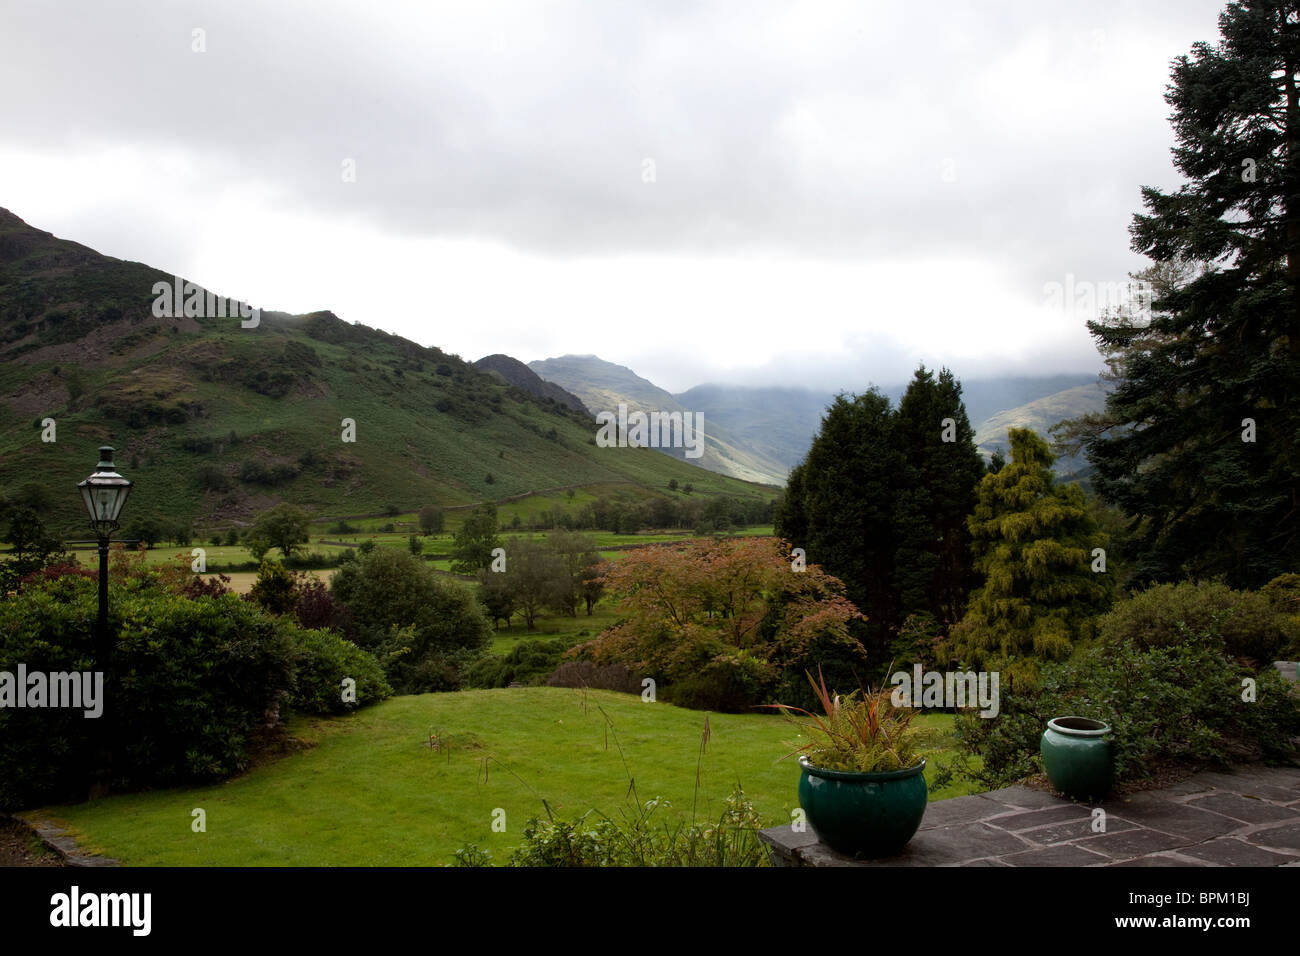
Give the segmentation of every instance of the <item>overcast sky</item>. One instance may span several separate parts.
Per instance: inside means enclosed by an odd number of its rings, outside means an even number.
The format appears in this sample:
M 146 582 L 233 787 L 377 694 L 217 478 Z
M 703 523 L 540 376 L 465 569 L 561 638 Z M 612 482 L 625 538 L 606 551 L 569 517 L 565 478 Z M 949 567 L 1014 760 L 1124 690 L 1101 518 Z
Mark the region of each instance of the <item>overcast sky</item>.
M 951 367 L 960 377 L 1098 370 L 1101 364 L 1083 325 L 1087 315 L 1049 300 L 1046 283 L 1120 283 L 1145 260 L 1129 251 L 1128 227 L 1143 185 L 1176 186 L 1165 92 L 1170 62 L 1198 40 L 1215 41 L 1222 0 L 1077 3 L 655 2 L 173 2 L 0 0 L 0 204 L 35 226 L 117 257 L 143 261 L 264 309 L 325 310 L 473 359 L 500 351 L 526 361 L 569 353 L 596 353 L 677 392 L 709 380 L 858 389 L 904 380 L 917 362 Z

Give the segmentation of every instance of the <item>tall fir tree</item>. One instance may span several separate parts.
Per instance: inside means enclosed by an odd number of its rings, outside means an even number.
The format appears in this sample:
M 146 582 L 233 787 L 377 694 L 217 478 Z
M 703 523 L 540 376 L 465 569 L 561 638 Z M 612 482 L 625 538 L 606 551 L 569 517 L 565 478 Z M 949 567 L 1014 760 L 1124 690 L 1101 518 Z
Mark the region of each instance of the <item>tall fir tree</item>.
M 1046 442 L 1029 429 L 1010 429 L 1011 461 L 996 473 L 989 473 L 980 481 L 975 509 L 968 521 L 977 568 L 985 582 L 972 593 L 967 612 L 951 636 L 956 656 L 971 666 L 1008 671 L 1011 680 L 1034 680 L 1037 661 L 1065 659 L 1077 641 L 1088 636 L 1091 619 L 1111 605 L 1114 588 L 1108 571 L 1099 571 L 1094 549 L 1106 547 L 1107 539 L 1094 520 L 1079 486 L 1056 484 L 1050 467 L 1055 459 Z
M 974 504 L 976 486 L 984 471 L 961 398 L 960 385 L 946 368 L 937 377 L 923 367 L 917 371 L 897 411 L 877 389 L 852 397 L 840 395 L 827 411 L 805 461 L 791 471 L 785 495 L 775 515 L 776 533 L 807 552 L 807 558 L 844 582 L 847 595 L 867 617 L 863 639 L 873 664 L 888 664 L 890 643 L 909 614 L 928 614 L 938 622 L 951 623 L 961 615 L 973 577 L 966 518 Z
M 897 609 L 892 573 L 895 548 L 893 505 L 900 483 L 904 458 L 894 442 L 893 413 L 889 399 L 876 389 L 854 396 L 839 395 L 828 408 L 804 462 L 796 470 L 775 520 L 776 533 L 807 552 L 807 562 L 818 565 L 844 582 L 847 597 L 867 616 L 863 643 L 874 662 L 882 663 Z
M 1174 64 L 1166 99 L 1173 109 L 1174 165 L 1188 181 L 1173 193 L 1143 187 L 1144 214 L 1134 215 L 1132 248 L 1175 272 L 1204 264 L 1158 287 L 1150 316 L 1119 315 L 1089 323 L 1089 329 L 1117 375 L 1105 412 L 1081 431 L 1098 492 L 1132 518 L 1138 581 L 1219 575 L 1238 587 L 1256 586 L 1300 564 L 1300 3 L 1232 2 L 1220 16 L 1220 44 L 1198 43 Z
M 976 488 L 985 471 L 961 396 L 961 385 L 946 367 L 937 378 L 921 365 L 902 398 L 895 419 L 896 444 L 904 454 L 904 471 L 894 514 L 895 530 L 898 543 L 894 569 L 901 618 L 910 613 L 927 613 L 940 623 L 953 624 L 961 615 L 974 578 L 966 520 L 975 505 Z

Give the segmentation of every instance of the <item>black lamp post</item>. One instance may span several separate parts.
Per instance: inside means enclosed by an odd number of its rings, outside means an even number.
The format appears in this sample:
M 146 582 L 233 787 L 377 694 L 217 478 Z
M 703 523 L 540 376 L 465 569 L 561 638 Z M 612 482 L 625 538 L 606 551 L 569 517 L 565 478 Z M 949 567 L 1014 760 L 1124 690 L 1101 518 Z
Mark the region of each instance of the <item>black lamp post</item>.
M 91 526 L 98 539 L 99 568 L 98 585 L 98 615 L 95 639 L 97 668 L 104 674 L 104 686 L 107 693 L 112 685 L 112 646 L 108 623 L 108 561 L 110 536 L 119 526 L 118 518 L 131 488 L 131 482 L 116 472 L 113 460 L 114 447 L 100 446 L 100 458 L 94 473 L 78 484 L 89 514 Z M 107 789 L 111 760 L 111 734 L 107 721 L 110 708 L 106 709 L 101 730 L 97 788 L 102 791 Z

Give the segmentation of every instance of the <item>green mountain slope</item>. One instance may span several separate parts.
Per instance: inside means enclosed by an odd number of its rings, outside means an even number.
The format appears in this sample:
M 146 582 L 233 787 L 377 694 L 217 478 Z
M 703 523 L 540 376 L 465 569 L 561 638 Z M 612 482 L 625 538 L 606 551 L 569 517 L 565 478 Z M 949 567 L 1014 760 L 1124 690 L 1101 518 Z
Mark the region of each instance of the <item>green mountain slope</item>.
M 1009 455 L 1008 429 L 1013 428 L 1031 428 L 1050 443 L 1050 428 L 1060 421 L 1103 410 L 1107 391 L 1101 383 L 1074 386 L 1014 408 L 998 412 L 977 425 L 975 440 L 982 453 L 988 455 L 997 450 Z M 1087 468 L 1087 461 L 1081 458 L 1060 458 L 1055 465 L 1055 470 L 1061 474 L 1075 473 Z
M 455 505 L 562 487 L 616 483 L 659 495 L 673 477 L 703 493 L 769 498 L 771 490 L 705 471 L 649 449 L 597 448 L 591 418 L 529 394 L 450 355 L 324 312 L 295 316 L 264 311 L 256 328 L 242 328 L 239 318 L 157 318 L 152 313 L 154 283 L 173 277 L 143 264 L 115 259 L 35 229 L 0 208 L 0 481 L 6 487 L 35 479 L 56 493 L 59 525 L 72 529 L 85 522 L 74 484 L 92 470 L 99 444 L 115 445 L 120 470 L 136 483 L 127 509 L 191 520 L 198 528 L 242 523 L 273 503 L 290 500 L 323 515 L 369 513 L 391 504 L 408 511 L 430 501 Z M 54 420 L 54 442 L 42 441 L 43 420 Z M 355 421 L 355 442 L 345 442 L 343 419 Z

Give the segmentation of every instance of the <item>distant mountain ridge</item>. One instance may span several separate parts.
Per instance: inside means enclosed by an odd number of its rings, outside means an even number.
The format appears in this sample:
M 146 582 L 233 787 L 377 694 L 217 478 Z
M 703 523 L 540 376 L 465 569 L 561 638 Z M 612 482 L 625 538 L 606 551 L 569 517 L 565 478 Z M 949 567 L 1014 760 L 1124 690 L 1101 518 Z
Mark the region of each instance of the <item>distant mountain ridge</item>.
M 521 361 L 504 354 L 498 353 L 481 358 L 472 364 L 480 370 L 499 375 L 506 383 L 522 389 L 543 400 L 550 399 L 590 417 L 594 417 L 579 398 L 553 382 L 547 382 Z
M 784 482 L 789 470 L 804 458 L 834 393 L 794 387 L 741 386 L 717 383 L 702 384 L 675 395 L 627 368 L 591 355 L 568 355 L 528 363 L 537 374 L 577 394 L 591 409 L 615 409 L 621 400 L 631 408 L 702 411 L 709 435 L 726 441 L 727 452 L 704 456 L 701 466 L 727 474 L 746 474 L 744 468 L 733 470 L 736 461 L 743 461 L 752 469 L 765 466 L 770 480 Z M 1050 440 L 1049 428 L 1061 420 L 1099 409 L 1105 400 L 1096 373 L 1040 376 L 1011 376 L 962 380 L 962 398 L 981 453 L 988 457 L 996 449 L 1007 450 L 1006 430 L 1011 427 L 1031 427 Z M 1069 458 L 1058 463 L 1057 470 L 1063 474 L 1080 470 L 1087 462 Z M 880 389 L 897 406 L 906 388 L 906 383 Z
M 620 404 L 625 404 L 629 411 L 696 412 L 703 413 L 705 438 L 703 456 L 697 459 L 685 459 L 685 449 L 660 449 L 667 454 L 690 461 L 707 470 L 745 480 L 783 486 L 790 466 L 762 446 L 735 435 L 706 409 L 686 403 L 628 368 L 601 359 L 593 355 L 567 355 L 561 357 L 531 362 L 528 367 L 548 381 L 556 383 L 579 397 L 586 407 L 597 414 L 603 411 L 617 413 Z

